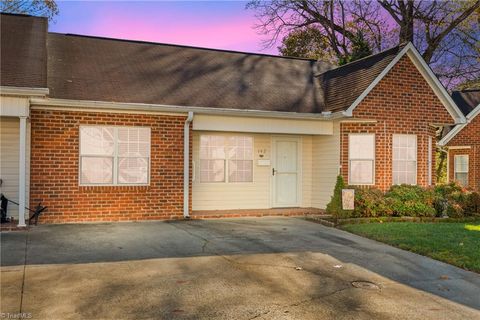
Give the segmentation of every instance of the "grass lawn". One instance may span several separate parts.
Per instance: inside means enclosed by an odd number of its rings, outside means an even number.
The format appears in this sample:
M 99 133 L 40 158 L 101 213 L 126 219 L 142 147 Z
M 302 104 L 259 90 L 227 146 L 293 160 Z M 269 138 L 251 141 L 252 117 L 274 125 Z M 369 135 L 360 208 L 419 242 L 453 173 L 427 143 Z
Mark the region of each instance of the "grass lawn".
M 381 223 L 353 224 L 348 224 L 340 227 L 344 230 L 407 250 L 455 265 L 462 268 L 478 272 L 480 273 L 480 220 L 473 222 L 433 223 L 399 222 Z

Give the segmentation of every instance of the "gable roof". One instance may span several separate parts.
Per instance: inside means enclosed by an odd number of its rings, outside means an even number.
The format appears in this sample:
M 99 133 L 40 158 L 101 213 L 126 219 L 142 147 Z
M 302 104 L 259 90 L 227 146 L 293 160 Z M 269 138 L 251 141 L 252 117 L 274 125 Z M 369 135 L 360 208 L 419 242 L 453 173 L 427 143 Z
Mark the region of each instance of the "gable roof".
M 380 53 L 366 57 L 325 72 L 318 76 L 321 82 L 325 98 L 325 111 L 329 111 L 334 112 L 347 110 L 398 54 L 403 46 L 396 46 Z
M 440 145 L 444 146 L 450 142 L 457 134 L 471 122 L 472 122 L 474 118 L 480 114 L 480 89 L 470 89 L 472 90 L 456 91 L 452 92 L 452 97 L 464 114 L 466 118 L 466 123 L 456 125 L 456 126 L 445 128 L 442 134 L 442 138 L 439 143 Z
M 4 14 L 2 13 L 0 17 L 0 35 L 1 39 L 0 64 L 1 68 L 0 77 L 0 85 L 3 86 L 36 88 L 47 88 L 47 62 L 46 37 L 48 24 L 46 18 L 40 17 L 34 17 L 23 15 Z
M 463 123 L 466 121 L 465 117 L 454 102 L 444 87 L 440 82 L 413 44 L 410 42 L 399 47 L 399 51 L 395 56 L 388 64 L 376 77 L 363 92 L 348 108 L 344 113 L 348 116 L 352 116 L 353 111 L 378 83 L 382 80 L 401 58 L 407 55 L 412 62 L 419 71 L 455 121 L 455 123 Z

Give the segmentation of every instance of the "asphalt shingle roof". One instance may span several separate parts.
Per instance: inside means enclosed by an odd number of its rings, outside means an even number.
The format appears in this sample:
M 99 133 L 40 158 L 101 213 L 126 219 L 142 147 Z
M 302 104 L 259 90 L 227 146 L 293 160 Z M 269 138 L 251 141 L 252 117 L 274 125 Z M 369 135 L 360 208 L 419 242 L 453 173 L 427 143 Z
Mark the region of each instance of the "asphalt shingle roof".
M 322 97 L 314 73 L 315 60 L 281 58 L 270 56 L 161 44 L 49 33 L 48 38 L 48 85 L 53 98 L 177 105 L 216 108 L 249 109 L 271 111 L 318 112 L 322 110 Z
M 46 37 L 48 24 L 46 18 L 18 15 L 0 14 L 0 35 L 1 39 L 0 52 L 0 64 L 1 68 L 0 77 L 0 84 L 3 86 L 26 87 L 38 87 L 43 88 L 47 87 L 47 62 Z

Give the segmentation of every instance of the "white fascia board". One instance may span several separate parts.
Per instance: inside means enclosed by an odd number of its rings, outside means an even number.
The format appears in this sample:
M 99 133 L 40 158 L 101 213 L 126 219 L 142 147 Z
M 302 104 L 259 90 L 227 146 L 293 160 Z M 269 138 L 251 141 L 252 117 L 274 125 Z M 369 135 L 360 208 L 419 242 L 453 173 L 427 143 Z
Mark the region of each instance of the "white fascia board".
M 410 43 L 406 46 L 411 50 L 407 51 L 409 56 L 416 66 L 421 72 L 436 94 L 438 98 L 442 101 L 447 110 L 455 120 L 455 124 L 461 124 L 466 122 L 466 119 L 462 111 L 458 107 L 432 70 L 430 67 L 425 61 L 414 45 Z
M 232 116 L 262 117 L 267 118 L 305 119 L 331 120 L 347 116 L 342 112 L 328 114 L 316 113 L 301 113 L 273 111 L 250 110 L 217 108 L 212 108 L 188 106 L 167 105 L 159 104 L 124 103 L 97 101 L 61 99 L 47 98 L 32 98 L 29 103 L 33 106 L 70 108 L 76 108 L 104 110 L 126 110 L 144 112 L 157 112 L 180 113 L 184 114 L 189 112 L 193 112 L 197 114 L 206 114 Z
M 3 95 L 21 96 L 36 97 L 44 97 L 48 95 L 49 94 L 49 90 L 50 89 L 46 88 L 14 87 L 10 86 L 0 86 L 0 94 Z
M 466 123 L 456 125 L 453 129 L 449 132 L 439 141 L 439 145 L 441 146 L 445 146 L 452 139 L 478 115 L 480 114 L 480 104 L 466 116 Z
M 465 117 L 453 101 L 451 97 L 435 75 L 434 74 L 431 69 L 411 42 L 409 42 L 366 89 L 353 103 L 346 111 L 347 115 L 353 116 L 353 111 L 370 92 L 386 75 L 398 62 L 404 55 L 408 53 L 408 56 L 426 79 L 447 110 L 452 116 L 456 124 L 466 123 Z

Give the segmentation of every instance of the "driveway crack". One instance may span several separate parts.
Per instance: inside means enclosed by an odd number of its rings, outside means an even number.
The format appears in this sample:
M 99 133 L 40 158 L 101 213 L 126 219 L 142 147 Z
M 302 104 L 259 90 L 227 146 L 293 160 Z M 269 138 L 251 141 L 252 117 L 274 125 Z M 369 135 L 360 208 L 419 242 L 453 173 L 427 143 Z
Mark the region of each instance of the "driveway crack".
M 210 241 L 208 239 L 198 235 L 192 232 L 178 226 L 173 223 L 171 224 L 174 228 L 179 229 L 194 237 L 198 238 L 204 242 L 202 246 L 202 253 L 205 253 L 207 249 L 207 246 Z M 220 255 L 214 252 L 210 252 L 216 255 Z
M 29 230 L 27 227 L 26 232 L 25 242 L 24 261 L 23 272 L 21 288 L 20 304 L 19 308 L 19 312 L 20 314 L 22 313 L 23 305 L 23 301 L 24 291 L 26 272 L 27 258 L 28 246 L 29 234 Z

